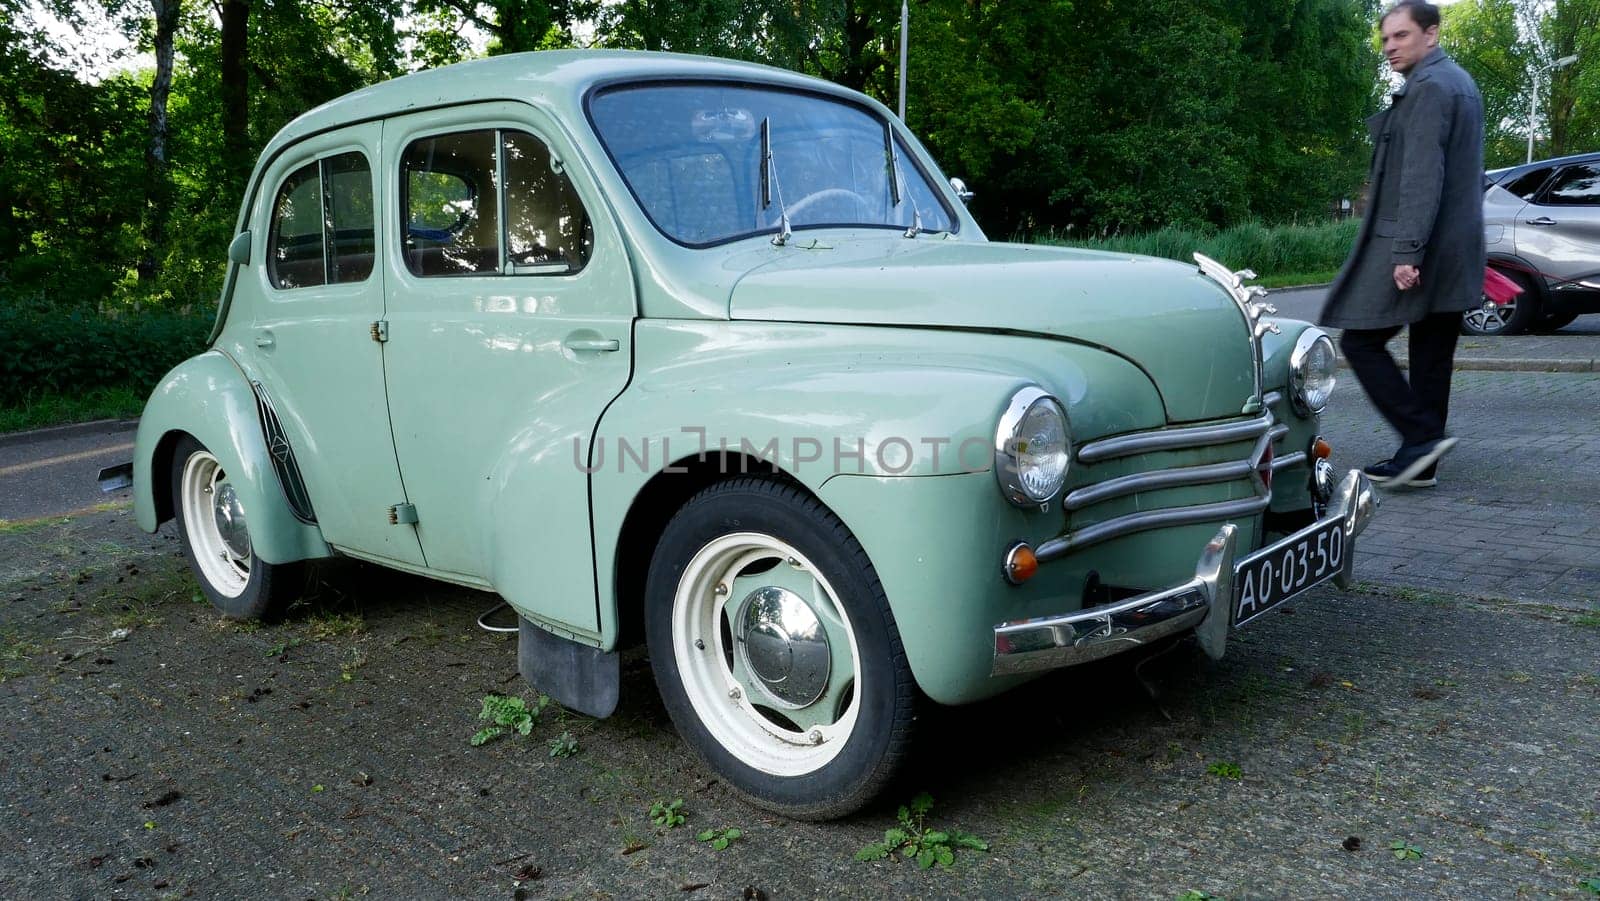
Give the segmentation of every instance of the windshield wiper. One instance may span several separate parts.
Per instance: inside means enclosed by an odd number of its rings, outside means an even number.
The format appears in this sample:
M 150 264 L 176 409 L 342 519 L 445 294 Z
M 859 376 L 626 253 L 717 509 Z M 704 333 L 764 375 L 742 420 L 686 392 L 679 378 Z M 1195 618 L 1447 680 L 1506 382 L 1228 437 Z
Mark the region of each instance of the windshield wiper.
M 894 142 L 892 128 L 886 124 L 884 129 L 886 157 L 890 168 L 890 186 L 893 205 L 898 208 L 909 193 L 902 191 L 902 172 Z M 924 230 L 919 208 L 914 199 L 910 197 L 913 215 L 912 222 L 904 234 L 904 238 L 913 239 Z
M 770 116 L 762 119 L 761 130 L 761 145 L 762 167 L 760 182 L 760 200 L 763 211 L 770 207 L 775 189 L 780 213 L 780 231 L 771 242 L 777 246 L 785 246 L 792 234 L 791 224 L 782 199 L 781 186 L 778 182 L 771 142 Z

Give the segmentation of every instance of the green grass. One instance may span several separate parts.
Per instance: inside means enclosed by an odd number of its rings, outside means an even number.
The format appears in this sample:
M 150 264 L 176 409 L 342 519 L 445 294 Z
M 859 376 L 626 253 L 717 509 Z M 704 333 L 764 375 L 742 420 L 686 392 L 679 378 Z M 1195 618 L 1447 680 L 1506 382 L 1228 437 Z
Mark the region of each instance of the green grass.
M 99 388 L 80 394 L 41 393 L 32 395 L 17 405 L 0 406 L 0 434 L 65 424 L 103 419 L 136 417 L 141 411 L 148 393 L 125 388 Z
M 1235 269 L 1251 268 L 1261 276 L 1261 283 L 1269 287 L 1329 282 L 1350 251 L 1360 227 L 1357 220 L 1339 222 L 1269 226 L 1258 223 L 1247 223 L 1222 230 L 1168 227 L 1149 232 L 1080 237 L 1059 232 L 1033 237 L 1039 243 L 1162 257 L 1187 262 L 1197 250 Z

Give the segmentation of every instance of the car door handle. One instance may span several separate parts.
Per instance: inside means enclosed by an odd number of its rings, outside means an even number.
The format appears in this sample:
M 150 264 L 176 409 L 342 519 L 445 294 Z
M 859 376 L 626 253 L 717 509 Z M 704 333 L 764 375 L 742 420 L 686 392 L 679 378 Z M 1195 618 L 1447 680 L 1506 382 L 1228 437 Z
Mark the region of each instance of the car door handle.
M 569 338 L 563 343 L 568 350 L 583 352 L 613 352 L 620 350 L 620 342 L 616 339 L 591 339 Z
M 1540 217 L 1533 219 L 1525 220 L 1526 224 L 1540 226 L 1553 226 L 1558 224 L 1556 221 L 1548 217 Z
M 269 349 L 275 346 L 275 339 L 270 331 L 264 331 L 257 334 L 254 340 L 255 345 L 260 348 Z

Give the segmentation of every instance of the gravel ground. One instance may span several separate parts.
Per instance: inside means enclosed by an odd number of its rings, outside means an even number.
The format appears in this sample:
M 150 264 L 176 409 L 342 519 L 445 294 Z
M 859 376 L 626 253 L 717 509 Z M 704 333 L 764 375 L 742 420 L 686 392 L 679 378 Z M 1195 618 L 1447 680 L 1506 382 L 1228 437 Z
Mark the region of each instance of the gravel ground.
M 531 694 L 516 675 L 515 641 L 474 627 L 492 597 L 354 564 L 324 569 L 311 599 L 274 626 L 226 623 L 199 601 L 171 530 L 145 536 L 124 507 L 0 530 L 0 781 L 0 895 L 17 898 L 193 897 L 400 898 L 1182 897 L 1187 891 L 1236 898 L 1597 896 L 1600 879 L 1600 611 L 1473 598 L 1459 593 L 1366 583 L 1352 595 L 1321 589 L 1236 636 L 1226 661 L 1211 664 L 1186 644 L 1141 663 L 1123 659 L 1056 674 L 989 704 L 927 712 L 913 769 L 884 804 L 836 824 L 795 824 L 747 808 L 699 764 L 670 729 L 642 656 L 625 657 L 622 709 L 599 723 L 550 708 L 530 734 L 469 746 L 482 697 L 492 692 Z M 894 823 L 896 806 L 922 791 L 936 799 L 926 825 L 978 834 L 990 850 L 958 852 L 953 868 L 921 870 L 910 860 L 858 862 L 853 855 Z M 687 824 L 667 831 L 650 822 L 651 803 L 683 797 Z M 696 840 L 697 831 L 733 825 L 744 835 L 722 852 Z M 566 731 L 579 742 L 575 757 L 550 757 L 548 741 Z M 1413 846 L 1421 857 L 1397 860 L 1391 842 Z

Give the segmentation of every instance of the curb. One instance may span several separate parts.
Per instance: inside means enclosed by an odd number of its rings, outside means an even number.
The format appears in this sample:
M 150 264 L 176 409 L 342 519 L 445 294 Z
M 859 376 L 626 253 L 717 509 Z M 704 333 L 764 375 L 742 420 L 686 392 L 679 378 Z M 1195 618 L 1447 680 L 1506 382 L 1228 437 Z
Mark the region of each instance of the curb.
M 93 421 L 12 433 L 0 434 L 0 447 L 21 446 L 76 437 L 87 434 L 110 433 L 136 430 L 139 419 L 105 419 Z

